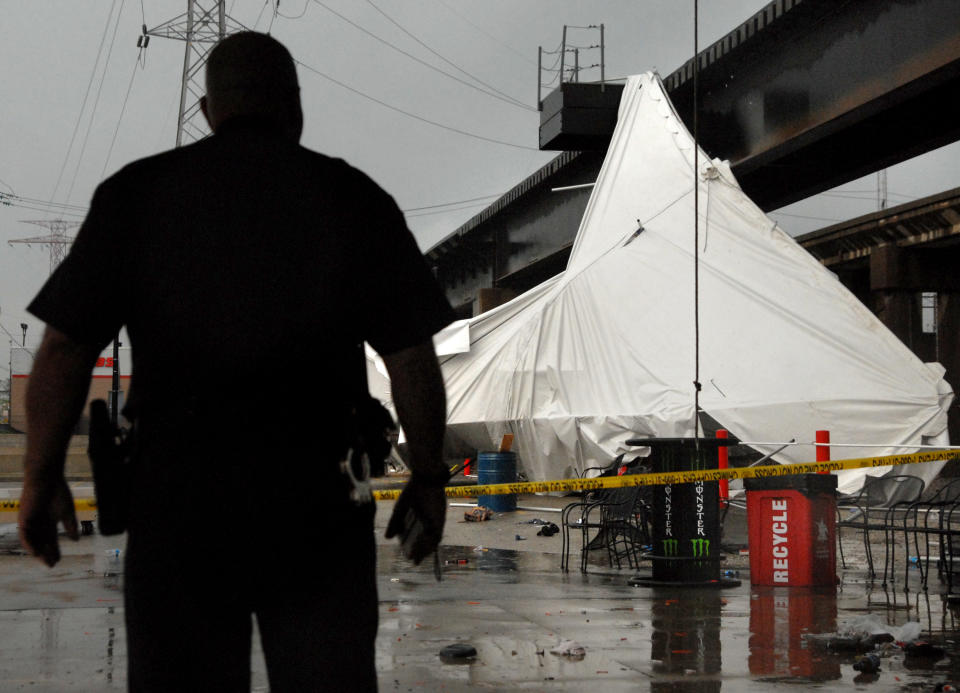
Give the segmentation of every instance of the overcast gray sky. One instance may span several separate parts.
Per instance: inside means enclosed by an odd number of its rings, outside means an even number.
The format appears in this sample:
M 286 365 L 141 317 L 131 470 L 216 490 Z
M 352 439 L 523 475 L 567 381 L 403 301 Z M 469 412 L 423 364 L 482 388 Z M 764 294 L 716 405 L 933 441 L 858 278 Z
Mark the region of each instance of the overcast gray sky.
M 563 25 L 605 25 L 607 78 L 655 69 L 665 76 L 691 55 L 693 44 L 693 0 L 418 0 L 279 0 L 227 0 L 231 15 L 247 27 L 272 31 L 308 69 L 299 68 L 306 123 L 303 144 L 344 159 L 367 172 L 395 197 L 423 249 L 427 249 L 556 154 L 537 151 L 538 117 L 536 110 L 537 46 L 550 50 L 559 45 Z M 153 27 L 185 12 L 186 0 L 85 0 L 81 3 L 37 0 L 4 4 L 0 48 L 4 92 L 0 104 L 0 190 L 28 199 L 78 206 L 67 211 L 81 212 L 99 181 L 128 162 L 173 146 L 184 48 L 181 42 L 154 38 L 138 60 L 136 41 L 142 24 Z M 37 345 L 43 326 L 24 309 L 48 275 L 49 259 L 45 246 L 8 245 L 7 241 L 46 233 L 22 220 L 56 218 L 39 203 L 36 210 L 0 205 L 0 325 L 20 341 L 20 322 L 28 323 L 27 346 Z M 772 214 L 789 233 L 797 234 L 876 209 L 876 175 Z M 890 205 L 960 185 L 960 147 L 956 144 L 888 170 Z M 761 0 L 700 0 L 700 45 L 710 44 L 767 3 Z M 584 46 L 598 42 L 596 30 L 570 29 L 569 41 Z M 0 379 L 6 379 L 8 336 L 0 332 Z M 598 51 L 585 51 L 581 63 L 598 62 Z M 600 74 L 584 72 L 585 81 Z

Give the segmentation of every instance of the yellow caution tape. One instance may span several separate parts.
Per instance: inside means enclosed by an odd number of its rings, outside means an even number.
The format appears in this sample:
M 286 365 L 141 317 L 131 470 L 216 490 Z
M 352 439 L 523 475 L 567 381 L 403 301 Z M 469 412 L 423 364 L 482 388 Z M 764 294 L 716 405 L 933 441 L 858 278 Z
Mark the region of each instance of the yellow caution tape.
M 79 498 L 74 501 L 75 510 L 80 511 L 95 511 L 97 508 L 96 502 L 94 498 Z M 19 511 L 20 503 L 19 499 L 9 499 L 7 500 L 0 500 L 0 512 L 15 512 Z
M 831 472 L 852 469 L 914 464 L 960 458 L 960 450 L 940 450 L 898 455 L 850 459 L 833 461 L 689 471 L 683 471 L 586 478 L 447 487 L 444 495 L 453 498 L 473 497 L 481 495 L 495 495 L 606 489 L 638 486 L 661 485 L 752 478 L 773 477 L 813 473 L 823 471 Z M 374 500 L 396 500 L 403 489 L 374 490 Z M 76 510 L 96 510 L 96 503 L 94 498 L 75 499 Z M 0 500 L 0 512 L 15 512 L 19 510 L 19 500 Z
M 621 476 L 567 479 L 547 481 L 507 483 L 469 486 L 447 487 L 445 491 L 446 497 L 472 497 L 482 495 L 492 495 L 608 489 L 635 486 L 660 485 L 748 478 L 781 476 L 850 469 L 920 463 L 960 458 L 960 450 L 945 450 L 899 455 L 820 462 L 721 469 L 625 475 Z M 375 500 L 394 500 L 399 497 L 401 489 L 374 491 Z

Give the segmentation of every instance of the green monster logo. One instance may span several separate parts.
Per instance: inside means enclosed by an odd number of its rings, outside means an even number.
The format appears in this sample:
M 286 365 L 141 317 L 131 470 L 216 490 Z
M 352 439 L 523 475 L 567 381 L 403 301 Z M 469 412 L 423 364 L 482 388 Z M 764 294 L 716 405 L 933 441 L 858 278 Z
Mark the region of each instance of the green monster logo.
M 699 558 L 710 555 L 710 540 L 699 538 L 697 539 L 691 539 L 693 555 L 694 557 Z
M 678 552 L 678 539 L 662 539 L 663 547 L 663 556 L 676 556 Z

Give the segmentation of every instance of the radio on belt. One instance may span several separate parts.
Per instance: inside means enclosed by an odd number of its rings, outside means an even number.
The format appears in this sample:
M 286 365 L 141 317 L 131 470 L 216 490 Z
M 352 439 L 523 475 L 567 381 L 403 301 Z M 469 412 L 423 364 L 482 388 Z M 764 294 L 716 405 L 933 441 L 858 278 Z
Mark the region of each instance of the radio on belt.
M 838 479 L 835 475 L 802 474 L 776 477 L 750 478 L 743 480 L 746 491 L 751 573 L 751 584 L 756 585 L 783 586 L 836 585 L 835 523 L 836 513 L 835 491 Z

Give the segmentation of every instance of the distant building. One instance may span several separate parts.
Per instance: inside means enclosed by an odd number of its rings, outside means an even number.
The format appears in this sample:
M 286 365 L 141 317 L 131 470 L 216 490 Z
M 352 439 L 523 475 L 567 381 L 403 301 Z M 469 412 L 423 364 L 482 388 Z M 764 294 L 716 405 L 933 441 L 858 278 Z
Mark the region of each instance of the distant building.
M 12 428 L 22 432 L 26 432 L 26 393 L 33 364 L 35 348 L 13 346 L 11 353 L 11 386 L 9 423 Z M 103 399 L 109 402 L 112 385 L 113 363 L 113 350 L 111 345 L 99 357 L 92 376 L 91 384 L 83 414 L 74 431 L 75 434 L 87 434 L 89 427 L 89 402 L 95 399 Z M 129 387 L 131 369 L 130 348 L 124 347 L 119 349 L 120 371 L 120 404 L 122 409 Z

